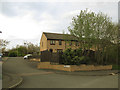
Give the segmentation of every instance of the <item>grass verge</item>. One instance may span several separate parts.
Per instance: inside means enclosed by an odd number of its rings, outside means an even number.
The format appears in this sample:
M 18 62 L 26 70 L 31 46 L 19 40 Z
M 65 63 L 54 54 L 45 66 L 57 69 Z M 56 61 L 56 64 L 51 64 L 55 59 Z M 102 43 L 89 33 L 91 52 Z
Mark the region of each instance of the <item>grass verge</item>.
M 112 65 L 112 69 L 115 70 L 120 70 L 120 65 Z

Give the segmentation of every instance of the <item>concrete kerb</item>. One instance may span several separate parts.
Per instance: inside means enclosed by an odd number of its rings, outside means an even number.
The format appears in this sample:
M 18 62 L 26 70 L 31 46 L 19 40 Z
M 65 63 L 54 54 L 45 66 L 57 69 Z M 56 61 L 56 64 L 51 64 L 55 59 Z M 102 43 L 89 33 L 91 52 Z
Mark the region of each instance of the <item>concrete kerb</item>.
M 82 74 L 78 74 L 68 73 L 62 73 L 56 72 L 56 74 L 59 74 L 70 75 L 83 76 L 106 76 L 113 75 L 117 75 L 119 73 L 110 73 L 104 74 L 106 73 L 102 74 L 84 74 L 86 73 Z
M 47 69 L 41 69 L 39 70 L 44 70 L 50 72 L 50 71 L 56 73 L 57 74 L 70 75 L 83 76 L 106 76 L 119 74 L 118 70 L 108 70 L 104 71 L 106 70 L 96 71 L 76 71 L 72 72 L 59 70 Z
M 21 84 L 23 80 L 23 78 L 17 75 L 8 73 L 4 73 L 7 75 L 8 75 L 11 80 L 9 80 L 11 81 L 7 80 L 4 82 L 3 80 L 3 87 L 2 87 L 4 90 L 17 87 L 17 86 Z
M 15 84 L 9 87 L 10 88 L 14 88 L 21 84 L 23 80 L 22 76 L 21 78 L 20 76 L 20 80 Z

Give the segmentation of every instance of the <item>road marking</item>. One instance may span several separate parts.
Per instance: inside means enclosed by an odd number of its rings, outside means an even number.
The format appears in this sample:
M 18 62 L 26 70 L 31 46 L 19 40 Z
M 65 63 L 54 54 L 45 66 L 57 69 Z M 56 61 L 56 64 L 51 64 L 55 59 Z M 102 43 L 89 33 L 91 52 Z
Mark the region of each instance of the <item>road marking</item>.
M 27 76 L 38 75 L 47 74 L 51 74 L 55 72 L 40 72 L 38 73 L 27 73 L 17 74 L 20 76 Z

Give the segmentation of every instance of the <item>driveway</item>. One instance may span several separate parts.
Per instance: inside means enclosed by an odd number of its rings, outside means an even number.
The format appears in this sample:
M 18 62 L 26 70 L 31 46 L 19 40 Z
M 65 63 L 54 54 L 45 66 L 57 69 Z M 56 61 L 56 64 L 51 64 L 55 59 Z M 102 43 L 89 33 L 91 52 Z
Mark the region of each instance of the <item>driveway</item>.
M 22 84 L 15 88 L 118 88 L 118 75 L 95 76 L 88 76 L 84 75 L 86 76 L 74 75 L 75 74 L 71 75 L 67 75 L 58 73 L 53 72 L 55 71 L 50 70 L 46 71 L 48 70 L 38 70 L 36 66 L 37 64 L 37 62 L 31 62 L 27 60 L 25 60 L 22 58 L 9 58 L 3 65 L 3 72 L 6 72 L 16 74 L 22 76 L 23 80 Z

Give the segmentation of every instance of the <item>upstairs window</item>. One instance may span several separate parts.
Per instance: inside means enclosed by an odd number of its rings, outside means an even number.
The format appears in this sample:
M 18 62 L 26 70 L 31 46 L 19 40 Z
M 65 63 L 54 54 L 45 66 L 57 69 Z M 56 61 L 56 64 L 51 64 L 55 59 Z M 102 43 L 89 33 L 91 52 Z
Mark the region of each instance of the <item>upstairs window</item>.
M 50 40 L 50 45 L 55 45 L 55 40 Z
M 59 45 L 62 45 L 62 41 L 60 39 L 59 41 Z
M 63 50 L 61 49 L 57 49 L 57 52 L 63 52 Z

